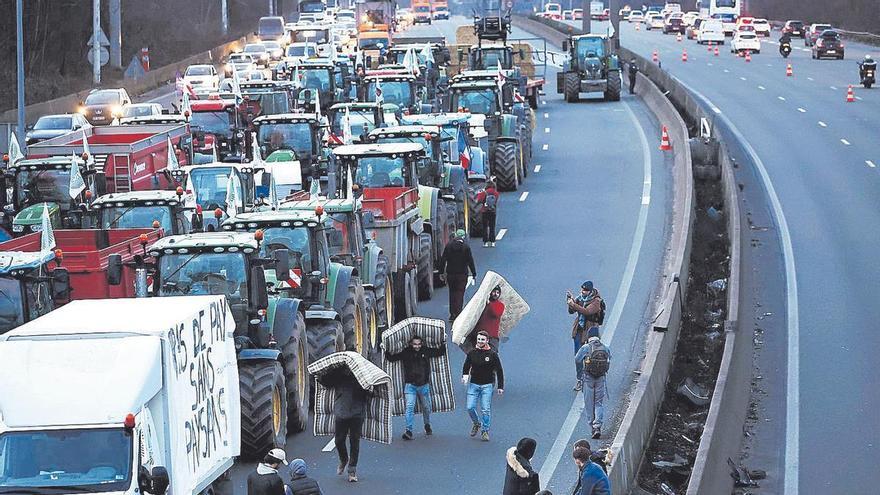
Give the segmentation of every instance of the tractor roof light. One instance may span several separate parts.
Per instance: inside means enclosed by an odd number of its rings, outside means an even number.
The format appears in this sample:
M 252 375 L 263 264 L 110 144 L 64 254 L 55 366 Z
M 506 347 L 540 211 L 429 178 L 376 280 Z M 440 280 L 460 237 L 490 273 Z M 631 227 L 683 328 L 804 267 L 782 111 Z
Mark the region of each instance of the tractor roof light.
M 154 229 L 159 229 L 161 225 L 159 221 L 158 220 L 154 220 L 152 223 L 153 230 Z M 142 239 L 143 242 L 145 242 L 145 239 Z M 141 235 L 145 237 L 145 235 L 143 234 Z
M 135 415 L 132 413 L 128 413 L 125 417 L 124 422 L 124 426 L 126 430 L 130 431 L 134 429 L 135 427 Z
M 257 229 L 254 233 L 254 237 L 257 242 L 261 242 L 264 238 L 264 231 L 261 229 Z
M 183 186 L 177 186 L 175 191 L 177 196 L 180 197 L 183 195 L 184 191 L 182 187 Z
M 217 208 L 214 210 L 214 214 L 215 218 L 219 219 L 222 218 L 223 214 L 223 210 L 221 208 Z
M 315 208 L 315 212 L 316 216 L 320 219 L 320 218 L 324 213 L 324 209 L 322 205 L 317 205 Z
M 60 266 L 62 262 L 64 257 L 63 250 L 59 248 L 58 248 L 54 250 L 55 260 L 56 266 Z

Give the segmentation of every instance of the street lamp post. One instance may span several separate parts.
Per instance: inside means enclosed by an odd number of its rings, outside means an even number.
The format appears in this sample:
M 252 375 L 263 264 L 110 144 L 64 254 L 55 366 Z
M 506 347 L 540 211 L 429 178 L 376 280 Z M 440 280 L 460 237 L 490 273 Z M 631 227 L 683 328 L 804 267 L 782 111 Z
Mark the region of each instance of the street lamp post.
M 93 62 L 93 82 L 97 87 L 101 82 L 101 50 L 101 23 L 100 0 L 93 0 L 93 44 L 92 48 Z
M 17 138 L 24 147 L 25 113 L 24 59 L 23 52 L 23 0 L 17 0 L 16 3 L 16 39 L 17 45 L 16 49 L 17 77 Z

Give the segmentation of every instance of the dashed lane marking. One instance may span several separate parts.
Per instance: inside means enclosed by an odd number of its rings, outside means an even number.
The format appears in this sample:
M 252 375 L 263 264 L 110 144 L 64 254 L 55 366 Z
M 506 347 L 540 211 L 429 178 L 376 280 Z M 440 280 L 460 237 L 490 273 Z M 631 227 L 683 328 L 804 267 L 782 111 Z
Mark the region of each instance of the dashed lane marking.
M 540 165 L 535 165 L 534 169 L 534 173 L 539 173 L 541 170 L 542 166 Z
M 807 77 L 807 78 L 809 81 L 813 81 L 815 80 L 811 77 Z
M 526 191 L 522 193 L 519 198 L 519 202 L 524 202 L 527 198 L 530 192 Z
M 831 89 L 835 91 L 839 90 L 838 89 L 838 88 L 834 86 L 830 86 L 830 90 Z
M 806 110 L 802 108 L 799 107 L 797 110 L 802 113 L 806 113 Z
M 541 149 L 545 151 L 549 149 L 549 144 L 543 144 Z
M 502 240 L 506 233 L 507 233 L 507 229 L 505 228 L 503 228 L 498 231 L 496 238 L 498 241 Z
M 544 113 L 544 118 L 549 118 L 549 113 Z
M 847 146 L 851 145 L 851 143 L 845 139 L 841 138 L 840 140 L 842 144 L 847 145 Z
M 786 99 L 784 97 L 780 96 L 776 97 L 781 101 L 786 101 Z
M 866 164 L 871 168 L 875 168 L 876 166 L 874 162 L 870 160 L 866 160 Z
M 550 133 L 550 128 L 548 127 L 547 126 L 544 130 L 545 133 Z
M 827 124 L 822 121 L 820 121 L 819 120 L 818 125 L 824 128 L 825 127 L 827 127 Z
M 747 80 L 746 78 L 741 76 L 740 78 L 742 81 L 746 81 Z
M 723 69 L 724 73 L 729 73 L 729 70 L 727 69 Z
M 763 86 L 759 85 L 758 88 L 758 89 L 763 90 L 767 89 Z

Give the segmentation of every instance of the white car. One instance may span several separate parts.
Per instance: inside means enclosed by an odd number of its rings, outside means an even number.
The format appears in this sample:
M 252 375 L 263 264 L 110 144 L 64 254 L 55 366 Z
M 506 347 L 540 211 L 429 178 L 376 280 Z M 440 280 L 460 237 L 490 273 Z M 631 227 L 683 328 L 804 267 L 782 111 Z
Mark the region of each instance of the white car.
M 708 19 L 701 22 L 697 36 L 697 40 L 698 44 L 704 44 L 709 43 L 723 45 L 725 40 L 723 22 L 713 19 Z
M 263 43 L 250 43 L 244 46 L 243 53 L 253 56 L 255 64 L 266 67 L 270 64 L 270 55 L 266 47 Z
M 664 26 L 664 16 L 658 13 L 658 14 L 649 15 L 646 22 L 648 31 L 649 30 L 657 29 L 662 30 Z
M 738 31 L 731 42 L 731 53 L 742 52 L 760 53 L 761 47 L 761 42 L 757 35 L 753 32 L 743 31 Z
M 280 43 L 273 41 L 267 41 L 263 43 L 269 54 L 271 61 L 277 61 L 281 59 L 284 54 L 284 50 Z
M 234 53 L 229 56 L 225 69 L 225 73 L 227 77 L 231 77 L 232 74 L 236 72 L 248 71 L 257 69 L 252 56 L 248 54 L 240 53 Z
M 752 24 L 754 28 L 757 35 L 762 36 L 769 37 L 771 33 L 771 26 L 767 19 L 755 19 Z
M 630 12 L 628 19 L 629 23 L 643 23 L 645 20 L 644 14 L 639 10 L 634 10 Z
M 163 109 L 161 105 L 157 103 L 135 103 L 131 104 L 127 104 L 122 107 L 121 114 L 121 119 L 129 118 L 142 117 L 160 115 L 162 114 Z
M 317 44 L 313 42 L 295 42 L 288 46 L 285 55 L 285 60 L 289 63 L 294 63 L 307 58 L 316 56 L 317 52 Z
M 337 22 L 347 21 L 354 22 L 356 21 L 355 12 L 352 10 L 346 9 L 342 9 L 336 12 L 336 18 Z
M 209 64 L 201 64 L 197 65 L 190 65 L 186 70 L 184 74 L 183 80 L 195 89 L 201 89 L 216 90 L 219 86 L 220 78 L 214 66 Z
M 698 18 L 699 14 L 695 12 L 688 12 L 682 15 L 682 21 L 685 26 L 691 26 L 693 25 L 695 20 Z

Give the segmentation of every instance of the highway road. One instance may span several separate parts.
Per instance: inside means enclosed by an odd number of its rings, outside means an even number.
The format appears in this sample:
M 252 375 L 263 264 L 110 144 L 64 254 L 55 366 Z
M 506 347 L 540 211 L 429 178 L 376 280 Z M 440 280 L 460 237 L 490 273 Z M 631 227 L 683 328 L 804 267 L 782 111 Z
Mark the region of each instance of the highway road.
M 335 451 L 323 451 L 331 438 L 302 433 L 289 438 L 288 457 L 303 457 L 326 493 L 389 494 L 478 494 L 499 493 L 503 484 L 506 450 L 526 435 L 537 439 L 538 449 L 533 463 L 545 477 L 543 485 L 560 494 L 574 486 L 576 471 L 570 456 L 572 441 L 589 435 L 589 428 L 580 417 L 582 399 L 573 392 L 574 370 L 570 332 L 572 319 L 564 306 L 564 290 L 576 290 L 584 279 L 593 279 L 609 304 L 609 318 L 604 331 L 614 353 L 606 424 L 611 420 L 635 377 L 631 372 L 641 361 L 650 295 L 657 284 L 667 236 L 671 159 L 658 151 L 658 124 L 640 101 L 627 95 L 618 104 L 599 101 L 565 104 L 554 91 L 555 76 L 551 72 L 548 93 L 539 106 L 531 172 L 520 191 L 503 194 L 499 210 L 499 240 L 495 249 L 484 249 L 477 238 L 471 241 L 480 275 L 491 269 L 504 275 L 533 308 L 501 350 L 506 378 L 505 395 L 494 400 L 491 440 L 488 444 L 468 436 L 470 424 L 465 408 L 464 387 L 456 388 L 456 411 L 433 416 L 434 437 L 425 437 L 416 418 L 416 439 L 402 442 L 403 418 L 394 418 L 395 441 L 389 446 L 362 442 L 358 484 L 352 485 L 335 474 L 337 460 Z M 419 314 L 442 319 L 448 315 L 446 288 L 435 292 L 434 300 L 420 304 Z M 466 19 L 456 18 L 409 32 L 450 34 Z M 245 494 L 245 477 L 255 466 L 244 462 L 233 470 L 232 483 L 235 494 Z M 464 355 L 453 347 L 450 352 L 453 375 L 459 377 Z M 600 444 L 610 444 L 611 437 L 606 431 Z
M 769 191 L 765 201 L 747 204 L 756 216 L 769 217 L 774 223 L 754 221 L 749 236 L 757 239 L 768 226 L 779 249 L 775 252 L 753 245 L 756 265 L 746 267 L 756 278 L 765 277 L 768 285 L 755 287 L 755 327 L 759 327 L 756 377 L 761 389 L 757 396 L 760 417 L 745 445 L 748 467 L 766 469 L 770 477 L 756 493 L 830 493 L 875 494 L 880 482 L 876 459 L 880 453 L 880 398 L 876 384 L 876 351 L 880 346 L 880 334 L 876 331 L 880 310 L 873 297 L 880 289 L 880 267 L 875 258 L 880 233 L 880 182 L 877 113 L 880 108 L 880 91 L 855 87 L 856 102 L 845 103 L 847 86 L 859 83 L 856 61 L 876 48 L 847 42 L 846 60 L 812 60 L 799 39 L 793 43 L 797 49 L 787 61 L 778 54 L 778 44 L 767 42 L 749 64 L 731 54 L 727 43 L 717 57 L 692 41 L 677 42 L 672 34 L 638 31 L 624 22 L 621 31 L 621 44 L 648 58 L 657 49 L 663 67 L 712 102 L 716 113 L 734 124 L 751 149 L 736 149 L 737 154 L 754 152 L 766 174 L 737 169 L 737 177 L 749 195 L 751 185 Z M 794 77 L 785 77 L 787 62 L 792 64 Z M 680 61 L 685 48 L 689 61 Z

